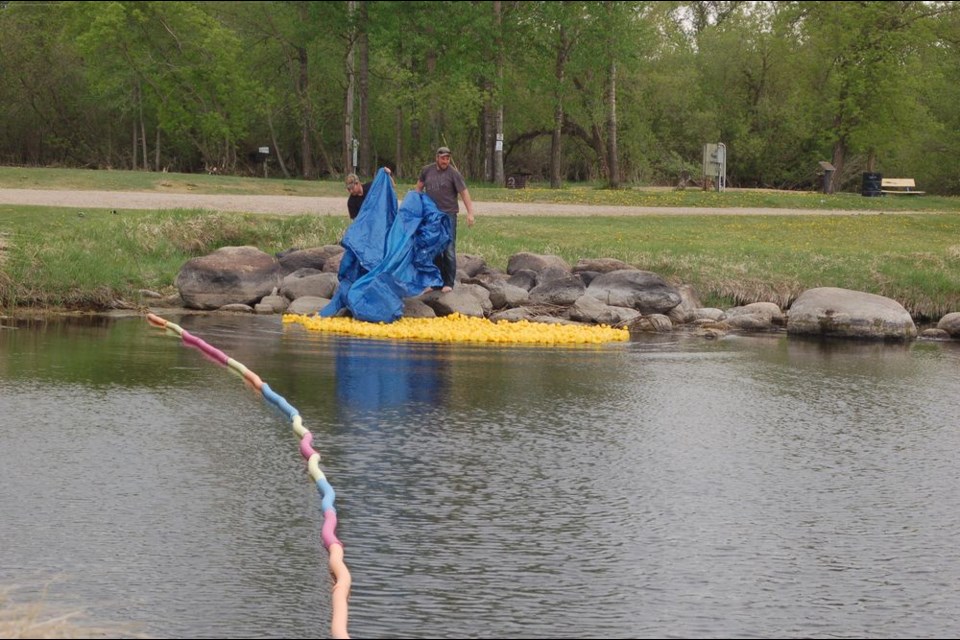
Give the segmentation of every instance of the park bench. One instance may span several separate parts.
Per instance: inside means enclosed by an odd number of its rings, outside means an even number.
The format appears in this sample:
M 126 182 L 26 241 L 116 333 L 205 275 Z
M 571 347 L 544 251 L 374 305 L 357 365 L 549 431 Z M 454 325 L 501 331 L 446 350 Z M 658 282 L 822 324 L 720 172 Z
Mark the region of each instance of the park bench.
M 923 194 L 926 192 L 916 190 L 915 180 L 912 178 L 881 178 L 881 192 L 884 194 L 907 195 L 918 195 Z

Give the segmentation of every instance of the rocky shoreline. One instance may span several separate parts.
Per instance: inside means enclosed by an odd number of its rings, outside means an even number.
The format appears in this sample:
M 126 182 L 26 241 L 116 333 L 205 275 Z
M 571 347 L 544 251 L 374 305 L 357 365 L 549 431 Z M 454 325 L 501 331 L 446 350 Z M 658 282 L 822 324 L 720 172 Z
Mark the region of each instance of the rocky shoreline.
M 511 256 L 505 273 L 488 267 L 481 257 L 464 254 L 458 256 L 457 286 L 450 292 L 431 291 L 404 300 L 404 317 L 437 317 L 454 313 L 504 322 L 523 320 L 546 323 L 600 324 L 627 328 L 632 332 L 667 332 L 688 328 L 709 339 L 732 333 L 784 331 L 791 335 L 895 341 L 909 341 L 918 338 L 960 340 L 960 313 L 949 313 L 933 327 L 919 330 L 907 310 L 895 300 L 864 292 L 828 287 L 805 290 L 786 310 L 772 302 L 757 302 L 728 309 L 703 307 L 691 286 L 670 283 L 656 273 L 641 270 L 613 258 L 582 259 L 572 266 L 558 256 L 521 253 Z M 267 254 L 254 247 L 226 247 L 184 263 L 176 280 L 178 295 L 156 302 L 157 309 L 167 305 L 192 310 L 268 314 L 289 313 L 313 316 L 330 302 L 338 287 L 337 273 L 344 250 L 339 244 Z

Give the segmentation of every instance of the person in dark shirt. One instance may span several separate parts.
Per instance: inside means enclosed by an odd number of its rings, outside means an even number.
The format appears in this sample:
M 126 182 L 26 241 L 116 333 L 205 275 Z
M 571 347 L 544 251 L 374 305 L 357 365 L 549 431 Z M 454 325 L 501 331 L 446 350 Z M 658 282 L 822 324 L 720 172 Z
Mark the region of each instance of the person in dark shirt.
M 467 213 L 467 225 L 473 227 L 475 220 L 473 203 L 464 179 L 455 166 L 451 166 L 451 150 L 444 145 L 437 150 L 435 163 L 425 166 L 421 171 L 415 190 L 430 196 L 436 204 L 438 209 L 451 218 L 451 240 L 444 251 L 436 258 L 436 264 L 440 270 L 443 282 L 442 293 L 450 292 L 454 286 L 457 266 L 456 253 L 456 237 L 458 210 L 458 196 L 463 200 Z
M 351 173 L 345 177 L 345 184 L 347 189 L 350 194 L 347 201 L 347 206 L 350 219 L 354 220 L 358 215 L 364 200 L 373 182 L 361 183 L 359 177 L 355 174 Z M 386 167 L 384 169 L 393 183 L 392 173 L 390 169 Z

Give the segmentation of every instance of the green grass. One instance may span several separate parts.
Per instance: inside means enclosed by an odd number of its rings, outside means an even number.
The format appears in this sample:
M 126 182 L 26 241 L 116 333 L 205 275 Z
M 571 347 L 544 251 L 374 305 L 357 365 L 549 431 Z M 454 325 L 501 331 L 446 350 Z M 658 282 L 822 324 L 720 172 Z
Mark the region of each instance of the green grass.
M 509 256 L 521 251 L 560 255 L 572 265 L 582 258 L 611 257 L 657 273 L 674 282 L 693 285 L 705 305 L 722 307 L 757 301 L 772 301 L 786 307 L 804 289 L 820 286 L 842 287 L 884 295 L 902 303 L 918 320 L 935 319 L 960 308 L 960 213 L 922 213 L 909 215 L 833 216 L 757 216 L 529 217 L 484 218 L 473 228 L 462 227 L 458 235 L 458 251 L 482 256 L 490 266 L 505 270 Z M 0 306 L 8 310 L 48 306 L 82 309 L 107 309 L 118 299 L 141 305 L 140 288 L 173 294 L 175 278 L 184 261 L 223 246 L 252 245 L 270 253 L 294 247 L 308 247 L 337 243 L 347 224 L 347 217 L 275 216 L 187 211 L 88 210 L 82 217 L 73 209 L 0 205 Z
M 935 319 L 960 307 L 960 199 L 929 196 L 866 198 L 856 194 L 785 193 L 760 190 L 729 190 L 723 193 L 649 188 L 610 190 L 593 185 L 571 185 L 555 191 L 534 185 L 520 191 L 470 185 L 476 201 L 695 207 L 747 207 L 903 211 L 911 215 L 775 216 L 702 215 L 623 217 L 481 217 L 474 228 L 461 227 L 457 250 L 483 257 L 489 265 L 504 271 L 510 256 L 521 251 L 559 255 L 572 264 L 582 258 L 613 257 L 695 288 L 706 305 L 723 307 L 757 301 L 772 301 L 787 307 L 805 288 L 835 286 L 871 292 L 898 300 L 918 319 Z M 223 246 L 252 245 L 270 253 L 291 248 L 337 243 L 347 225 L 347 217 L 273 216 L 187 211 L 86 210 L 0 205 L 0 307 L 11 311 L 28 307 L 108 308 L 118 299 L 138 305 L 140 288 L 173 294 L 175 277 L 184 261 Z M 0 188 L 77 189 L 345 197 L 340 180 L 310 181 L 141 172 L 0 167 Z M 399 179 L 400 192 L 411 185 Z

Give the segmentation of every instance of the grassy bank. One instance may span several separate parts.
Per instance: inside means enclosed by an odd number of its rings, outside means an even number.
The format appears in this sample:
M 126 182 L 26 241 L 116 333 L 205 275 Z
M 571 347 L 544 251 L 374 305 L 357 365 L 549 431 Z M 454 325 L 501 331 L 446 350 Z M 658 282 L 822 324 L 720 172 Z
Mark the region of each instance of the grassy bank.
M 479 184 L 470 186 L 475 200 L 649 206 L 801 208 L 806 209 L 909 211 L 912 215 L 828 216 L 674 216 L 554 218 L 538 217 L 483 218 L 474 229 L 461 228 L 458 250 L 482 256 L 491 266 L 504 270 L 509 256 L 520 251 L 560 255 L 572 264 L 582 257 L 613 257 L 695 287 L 706 305 L 725 306 L 755 301 L 774 301 L 786 307 L 801 291 L 814 286 L 836 286 L 872 292 L 898 300 L 919 319 L 931 319 L 960 309 L 960 199 L 925 196 L 866 198 L 858 194 L 787 193 L 758 190 L 729 190 L 723 193 L 649 188 L 604 189 L 591 185 L 573 185 L 554 191 L 535 184 L 524 190 L 506 190 Z M 82 309 L 106 309 L 120 300 L 135 305 L 146 302 L 138 292 L 145 289 L 171 294 L 177 271 L 187 259 L 229 245 L 254 245 L 267 252 L 337 243 L 348 219 L 307 216 L 271 216 L 185 211 L 86 210 L 0 205 L 0 306 L 6 310 L 51 306 Z M 338 179 L 309 181 L 191 174 L 0 167 L 0 188 L 58 189 L 345 197 Z M 399 179 L 398 190 L 404 190 L 410 182 Z
M 786 307 L 803 289 L 819 286 L 835 286 L 871 292 L 898 300 L 919 320 L 935 319 L 960 308 L 960 213 L 865 216 L 648 216 L 632 218 L 513 217 L 481 219 L 473 229 L 464 226 L 459 233 L 459 251 L 482 256 L 490 266 L 505 270 L 508 257 L 519 251 L 560 255 L 573 265 L 579 258 L 614 257 L 678 282 L 694 285 L 705 305 L 722 307 L 757 301 L 774 301 Z M 226 245 L 253 245 L 267 252 L 336 243 L 346 227 L 347 217 L 273 216 L 185 211 L 88 210 L 82 213 L 70 209 L 0 205 L 0 305 L 5 311 L 41 307 L 61 307 L 92 310 L 115 307 L 117 299 L 136 306 L 150 303 L 137 292 L 144 289 L 173 294 L 176 274 L 186 260 Z

